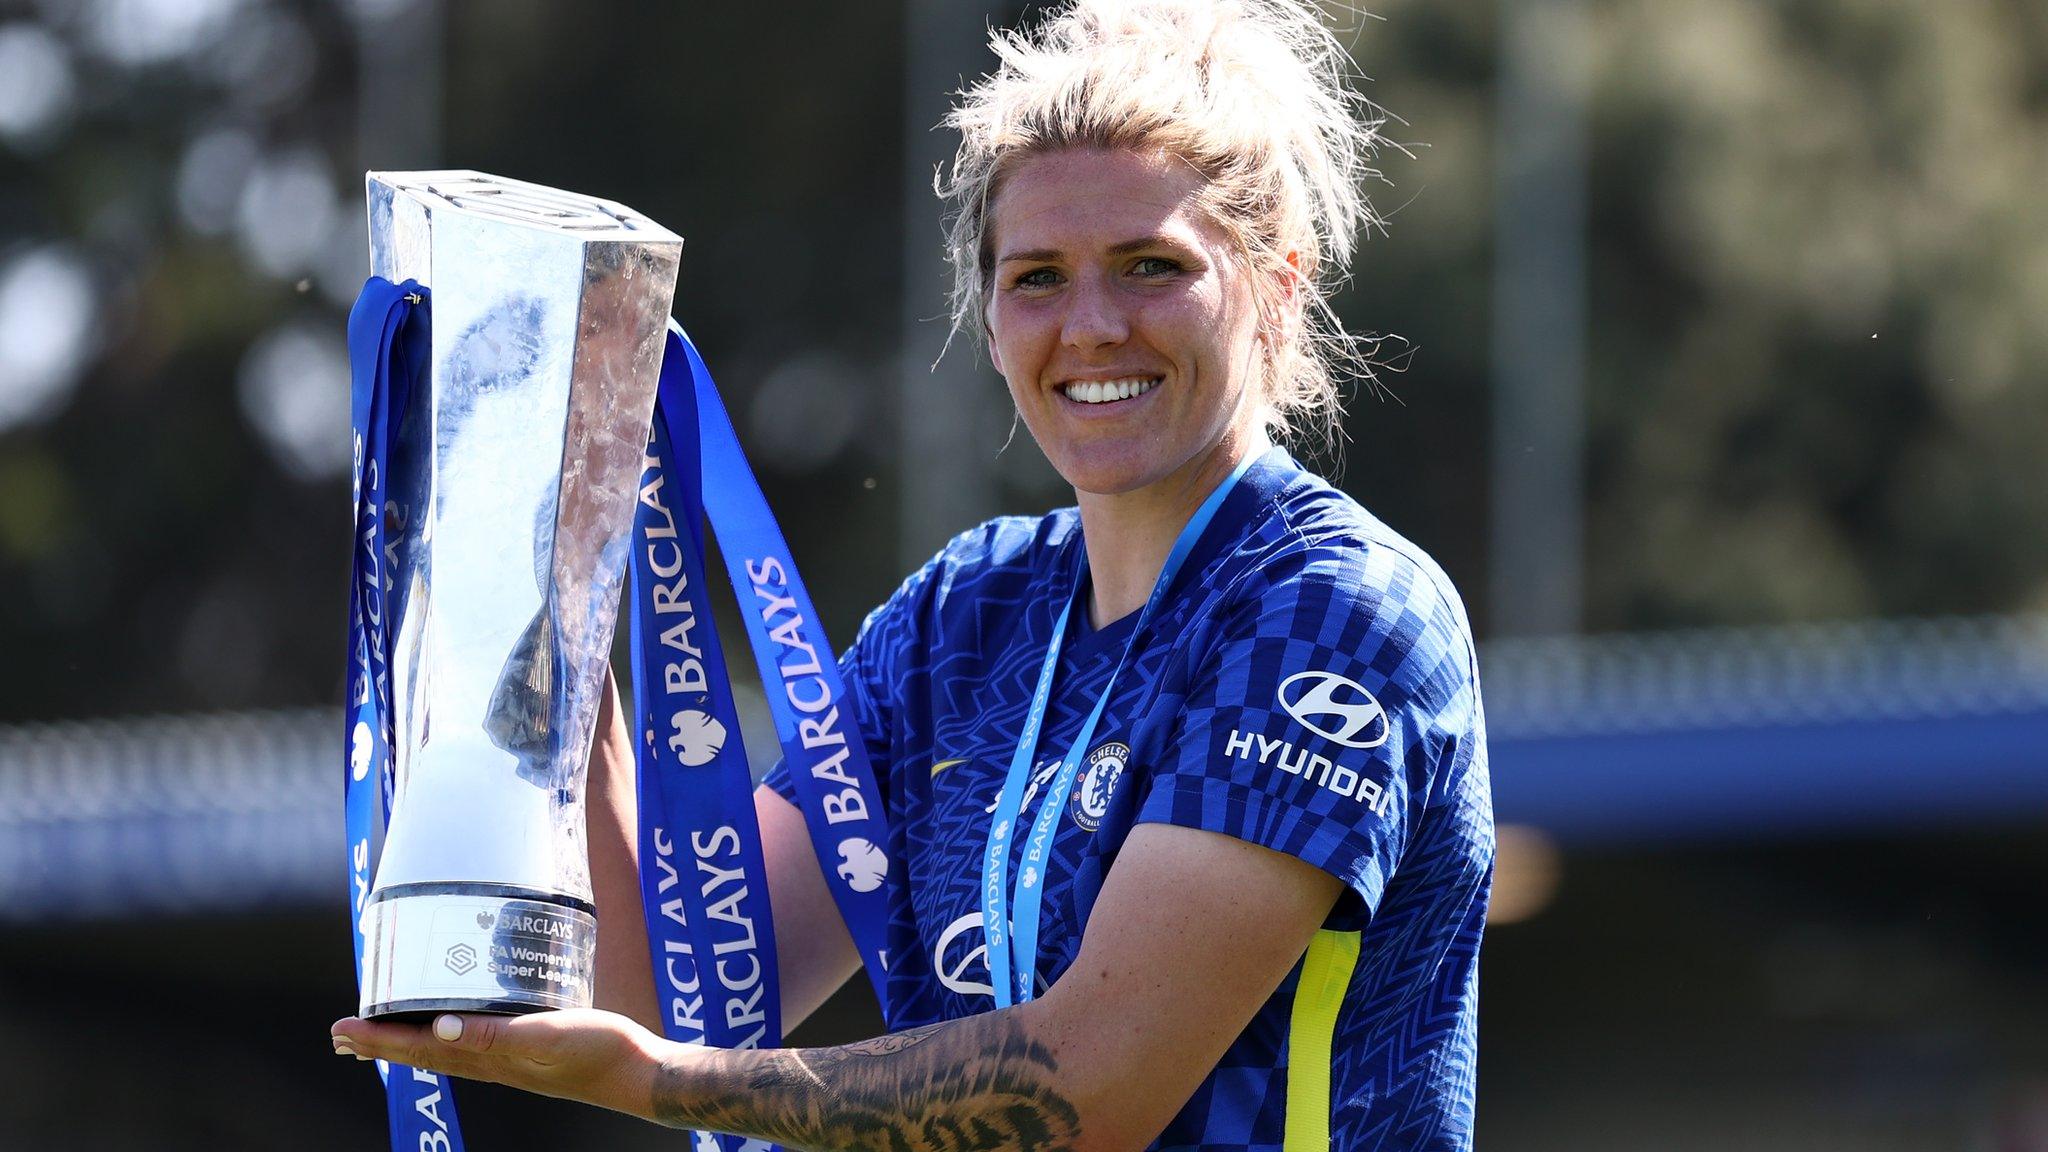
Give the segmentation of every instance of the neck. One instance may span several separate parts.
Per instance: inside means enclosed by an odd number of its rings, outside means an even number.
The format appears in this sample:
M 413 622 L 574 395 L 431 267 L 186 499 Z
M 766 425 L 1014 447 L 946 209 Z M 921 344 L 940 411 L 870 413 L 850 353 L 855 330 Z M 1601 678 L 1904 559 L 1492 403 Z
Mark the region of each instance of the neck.
M 1164 478 L 1137 490 L 1109 495 L 1076 491 L 1091 582 L 1090 624 L 1099 628 L 1143 607 L 1154 587 L 1178 536 L 1207 497 L 1235 470 L 1239 463 L 1266 450 L 1272 444 L 1262 425 L 1255 424 L 1248 432 L 1235 430 Z

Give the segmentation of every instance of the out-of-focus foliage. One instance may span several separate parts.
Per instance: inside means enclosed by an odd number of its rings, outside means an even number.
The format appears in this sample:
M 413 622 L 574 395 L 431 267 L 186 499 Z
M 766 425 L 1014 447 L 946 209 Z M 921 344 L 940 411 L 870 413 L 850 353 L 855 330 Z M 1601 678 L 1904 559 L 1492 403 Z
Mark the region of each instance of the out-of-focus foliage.
M 2048 603 L 2048 175 L 2048 8 L 2018 0 L 1586 0 L 1581 67 L 1590 79 L 1587 627 L 1597 630 L 1851 617 L 2035 610 Z M 1388 125 L 1391 138 L 1419 143 L 1414 161 L 1388 156 L 1391 233 L 1364 246 L 1355 289 L 1339 306 L 1356 326 L 1397 330 L 1422 345 L 1409 374 L 1387 377 L 1406 409 L 1362 398 L 1354 409 L 1351 488 L 1441 555 L 1472 596 L 1482 588 L 1484 480 L 1470 446 L 1484 438 L 1497 11 L 1493 5 L 1403 3 L 1376 4 L 1354 42 L 1371 94 L 1408 122 Z
M 1587 624 L 1595 629 L 2040 609 L 2048 599 L 2048 161 L 2048 10 L 2025 0 L 1584 0 L 1590 115 Z M 359 172 L 391 160 L 360 153 L 356 18 L 390 4 L 312 0 L 52 0 L 0 18 L 0 363 L 0 635 L 0 719 L 318 702 L 339 691 L 346 488 L 321 427 L 340 443 L 338 333 L 361 261 Z M 480 168 L 620 198 L 688 236 L 677 309 L 711 357 L 836 636 L 900 578 L 893 546 L 898 485 L 950 482 L 894 452 L 902 206 L 902 9 L 893 5 L 627 5 L 595 10 L 520 1 L 445 8 L 437 165 Z M 1384 155 L 1389 234 L 1368 240 L 1338 310 L 1356 330 L 1397 332 L 1419 347 L 1408 368 L 1354 403 L 1343 483 L 1441 560 L 1474 600 L 1485 586 L 1497 3 L 1386 0 L 1372 19 L 1343 14 L 1371 96 L 1405 119 L 1387 126 L 1416 156 Z M 1005 510 L 1039 509 L 1066 498 L 1021 439 L 1003 454 L 1000 423 L 958 431 L 991 461 Z
M 894 477 L 886 452 L 897 312 L 899 31 L 894 13 L 865 6 L 609 6 L 605 12 L 525 2 L 442 7 L 442 100 L 413 114 L 439 121 L 440 156 L 367 155 L 361 146 L 356 13 L 392 10 L 376 0 L 53 1 L 28 14 L 0 7 L 0 60 L 11 37 L 70 79 L 55 114 L 0 82 L 0 307 L 61 275 L 90 284 L 88 357 L 29 397 L 24 378 L 0 369 L 0 654 L 0 720 L 283 705 L 339 698 L 347 547 L 346 384 L 341 325 L 366 269 L 360 174 L 368 167 L 471 167 L 615 198 L 675 227 L 687 240 L 677 308 L 712 361 L 749 440 L 782 433 L 806 450 L 756 462 L 802 556 L 816 558 L 813 592 L 839 637 L 900 574 L 887 571 Z M 0 367 L 16 343 L 46 363 L 48 340 L 7 339 L 47 325 L 48 303 L 0 319 Z
M 2026 0 L 1797 0 L 1629 0 L 1599 5 L 1594 60 L 1592 479 L 1590 599 L 1598 626 L 1992 611 L 2048 605 L 2048 16 Z
M 44 114 L 0 136 L 0 279 L 42 254 L 78 270 L 76 296 L 10 295 L 0 325 L 0 364 L 39 360 L 48 388 L 36 407 L 9 409 L 0 427 L 0 715 L 8 719 L 309 701 L 330 697 L 338 622 L 346 480 L 298 478 L 286 439 L 272 453 L 251 421 L 264 414 L 265 386 L 243 380 L 265 334 L 301 324 L 338 339 L 343 261 L 356 252 L 332 247 L 350 206 L 353 55 L 347 15 L 329 4 L 80 3 L 0 16 L 0 41 L 33 45 Z M 308 367 L 341 391 L 295 388 L 291 419 L 345 418 L 345 374 L 334 343 Z M 75 363 L 39 352 L 38 331 L 84 322 L 91 340 Z M 0 380 L 0 393 L 19 389 L 20 376 Z M 319 436 L 295 442 L 320 452 Z

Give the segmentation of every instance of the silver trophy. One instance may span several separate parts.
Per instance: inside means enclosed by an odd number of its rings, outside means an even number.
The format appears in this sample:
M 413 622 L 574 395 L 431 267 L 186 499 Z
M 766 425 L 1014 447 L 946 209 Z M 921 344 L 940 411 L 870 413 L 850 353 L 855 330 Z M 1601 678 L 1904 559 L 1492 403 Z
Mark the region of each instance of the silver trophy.
M 386 512 L 389 584 L 395 779 L 391 817 L 362 926 L 366 943 L 360 1010 L 365 1017 L 444 1011 L 520 1012 L 591 1005 L 596 929 L 583 826 L 584 776 L 609 655 L 682 238 L 620 204 L 467 171 L 368 174 L 372 272 L 394 282 L 414 279 L 431 290 L 431 367 L 398 426 Z

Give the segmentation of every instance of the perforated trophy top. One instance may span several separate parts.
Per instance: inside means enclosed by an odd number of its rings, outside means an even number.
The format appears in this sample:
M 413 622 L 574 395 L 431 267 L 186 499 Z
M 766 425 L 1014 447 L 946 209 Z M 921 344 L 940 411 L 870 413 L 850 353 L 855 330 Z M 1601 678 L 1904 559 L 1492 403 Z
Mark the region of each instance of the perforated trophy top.
M 613 201 L 474 171 L 453 170 L 417 172 L 368 172 L 367 181 L 373 189 L 380 183 L 398 194 L 421 200 L 434 210 L 452 210 L 504 222 L 573 235 L 580 239 L 680 243 L 681 238 L 651 219 L 622 204 Z

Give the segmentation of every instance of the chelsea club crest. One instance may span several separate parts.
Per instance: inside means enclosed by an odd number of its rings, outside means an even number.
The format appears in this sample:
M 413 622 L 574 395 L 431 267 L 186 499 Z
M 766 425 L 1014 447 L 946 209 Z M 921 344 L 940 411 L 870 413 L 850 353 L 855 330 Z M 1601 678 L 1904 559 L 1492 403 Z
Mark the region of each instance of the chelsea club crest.
M 1095 832 L 1107 811 L 1110 799 L 1125 768 L 1130 752 L 1128 746 L 1120 742 L 1108 742 L 1096 747 L 1087 757 L 1085 774 L 1074 792 L 1070 806 L 1073 822 L 1085 831 Z

